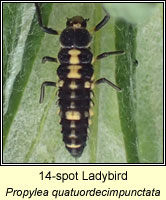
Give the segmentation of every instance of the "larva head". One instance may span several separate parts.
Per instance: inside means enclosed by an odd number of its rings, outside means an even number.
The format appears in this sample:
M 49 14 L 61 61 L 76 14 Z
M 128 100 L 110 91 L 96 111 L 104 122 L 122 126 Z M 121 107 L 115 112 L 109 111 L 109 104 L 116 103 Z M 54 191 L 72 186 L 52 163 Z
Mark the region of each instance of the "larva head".
M 68 27 L 79 28 L 86 28 L 87 24 L 87 21 L 90 19 L 85 19 L 81 16 L 75 16 L 71 18 L 67 18 L 66 26 Z

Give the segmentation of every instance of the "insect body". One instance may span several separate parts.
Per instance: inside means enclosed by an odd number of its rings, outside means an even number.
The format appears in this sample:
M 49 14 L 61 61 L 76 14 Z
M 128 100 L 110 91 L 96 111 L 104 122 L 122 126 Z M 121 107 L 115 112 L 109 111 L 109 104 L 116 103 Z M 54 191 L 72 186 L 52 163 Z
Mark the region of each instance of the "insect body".
M 58 54 L 58 59 L 51 57 L 47 56 L 43 58 L 43 62 L 48 61 L 57 62 L 61 63 L 57 70 L 57 72 L 59 79 L 58 83 L 47 81 L 42 84 L 41 88 L 40 103 L 43 101 L 44 95 L 45 86 L 58 86 L 59 90 L 58 91 L 58 103 L 60 108 L 60 112 L 59 112 L 61 119 L 60 123 L 62 127 L 63 140 L 68 151 L 75 157 L 79 157 L 82 153 L 86 145 L 87 135 L 87 130 L 89 126 L 90 122 L 90 118 L 93 114 L 92 109 L 93 103 L 92 98 L 93 94 L 92 90 L 95 84 L 106 82 L 117 90 L 121 90 L 116 85 L 104 78 L 102 78 L 96 81 L 95 82 L 93 74 L 94 73 L 93 64 L 94 60 L 100 59 L 112 54 L 120 54 L 124 51 L 108 52 L 99 55 L 95 58 L 90 50 L 91 34 L 86 28 L 87 23 L 88 19 L 78 16 L 73 17 L 67 20 L 66 27 L 61 33 L 57 31 L 50 28 L 44 26 L 42 22 L 41 14 L 39 5 L 36 2 L 36 10 L 39 24 L 43 31 L 48 33 L 57 35 L 60 34 L 60 42 L 61 46 L 60 50 Z M 102 21 L 94 28 L 94 32 L 99 30 L 103 26 L 106 24 L 110 17 L 107 14 Z

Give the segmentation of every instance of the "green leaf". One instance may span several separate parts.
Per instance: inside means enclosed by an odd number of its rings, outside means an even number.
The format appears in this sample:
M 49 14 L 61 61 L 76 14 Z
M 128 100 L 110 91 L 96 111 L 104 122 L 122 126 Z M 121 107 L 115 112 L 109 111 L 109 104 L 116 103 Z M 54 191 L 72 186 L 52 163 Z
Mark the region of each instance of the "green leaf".
M 3 3 L 3 10 L 4 28 L 3 26 L 4 41 L 3 50 L 4 54 L 3 61 L 3 84 L 4 110 L 3 143 L 4 147 L 3 158 L 3 162 L 8 163 L 123 163 L 158 163 L 162 162 L 162 146 L 163 142 L 162 133 L 162 58 L 162 5 L 155 7 L 145 22 L 140 20 L 138 24 L 131 24 L 132 20 L 127 22 L 122 19 L 113 18 L 99 31 L 94 34 L 94 38 L 91 47 L 95 56 L 107 51 L 124 50 L 126 55 L 108 57 L 100 61 L 96 61 L 94 65 L 95 71 L 95 79 L 105 77 L 114 82 L 123 89 L 118 95 L 116 91 L 107 85 L 102 84 L 94 88 L 95 97 L 93 99 L 95 103 L 94 111 L 87 144 L 81 157 L 76 160 L 70 155 L 66 149 L 62 140 L 61 127 L 59 123 L 56 89 L 47 87 L 44 102 L 39 105 L 40 87 L 43 81 L 58 81 L 56 73 L 58 65 L 50 62 L 44 64 L 40 63 L 43 56 L 48 56 L 57 57 L 60 48 L 58 36 L 43 33 L 39 27 L 36 17 L 34 4 L 27 3 Z M 46 26 L 59 30 L 63 30 L 65 26 L 66 17 L 70 18 L 75 15 L 81 15 L 86 18 L 89 18 L 88 25 L 88 29 L 92 28 L 103 18 L 104 14 L 101 4 L 87 3 L 50 3 L 52 4 L 42 3 L 42 15 Z M 108 12 L 112 13 L 113 4 L 106 4 L 104 5 Z M 118 16 L 119 11 L 115 11 L 115 16 Z M 139 18 L 138 13 L 136 18 Z

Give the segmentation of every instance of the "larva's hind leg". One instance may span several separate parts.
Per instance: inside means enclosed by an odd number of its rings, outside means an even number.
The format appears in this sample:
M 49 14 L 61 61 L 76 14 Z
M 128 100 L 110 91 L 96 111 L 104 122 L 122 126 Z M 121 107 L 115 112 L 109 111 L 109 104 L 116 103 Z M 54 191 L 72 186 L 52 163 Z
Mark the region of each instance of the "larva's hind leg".
M 46 81 L 42 83 L 41 88 L 40 98 L 39 103 L 42 103 L 44 99 L 45 90 L 45 86 L 52 86 L 56 87 L 56 82 L 54 82 Z
M 98 79 L 95 83 L 96 84 L 106 83 L 118 91 L 121 91 L 121 88 L 120 88 L 110 81 L 105 78 L 100 78 L 102 79 Z

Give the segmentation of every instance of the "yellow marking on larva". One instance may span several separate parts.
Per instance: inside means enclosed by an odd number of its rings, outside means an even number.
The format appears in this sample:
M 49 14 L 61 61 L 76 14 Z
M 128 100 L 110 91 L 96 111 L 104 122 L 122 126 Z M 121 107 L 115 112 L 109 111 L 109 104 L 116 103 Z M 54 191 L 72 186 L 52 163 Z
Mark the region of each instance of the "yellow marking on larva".
M 75 102 L 71 102 L 70 107 L 72 109 L 76 108 L 75 107 Z
M 91 101 L 90 103 L 90 107 L 93 107 L 94 105 Z
M 72 90 L 70 98 L 73 99 L 76 97 L 74 90 L 73 92 Z
M 90 93 L 90 97 L 92 100 L 93 96 L 94 96 L 92 92 Z
M 70 61 L 69 59 L 70 64 L 79 64 L 80 62 L 78 55 L 81 54 L 81 51 L 76 49 L 70 49 L 72 50 L 68 50 L 70 51 L 68 52 L 70 56 Z
M 66 144 L 67 147 L 72 148 L 74 149 L 82 147 L 81 146 L 81 144 Z
M 75 130 L 72 130 L 70 136 L 69 134 L 69 138 L 73 138 L 76 139 L 77 137 L 75 133 Z
M 76 111 L 67 111 L 65 114 L 67 120 L 80 120 L 81 119 L 81 115 L 80 112 Z
M 77 86 L 75 81 L 71 81 L 71 84 L 70 82 L 69 88 L 73 90 L 76 89 L 77 89 L 78 86 Z
M 88 125 L 91 125 L 92 124 L 92 120 L 90 119 L 88 119 Z
M 68 66 L 69 71 L 70 70 L 68 74 L 67 73 L 67 78 L 81 79 L 79 78 L 81 78 L 81 74 L 79 72 L 78 73 L 79 69 L 83 68 L 79 65 L 72 65 Z
M 84 113 L 85 118 L 89 117 L 89 113 L 90 112 L 86 111 Z
M 59 88 L 60 87 L 63 87 L 64 83 L 63 79 L 62 81 L 61 79 L 58 83 Z
M 95 80 L 94 79 L 94 73 L 92 77 L 91 76 L 91 81 Z
M 93 57 L 91 63 L 92 64 L 97 60 Z
M 71 121 L 70 128 L 76 128 L 75 121 L 73 121 L 75 120 Z
M 78 29 L 76 28 L 81 28 L 81 24 L 79 23 L 75 24 L 73 24 L 73 28 Z
M 94 83 L 92 81 L 92 83 L 88 81 L 87 80 L 84 84 L 84 88 L 89 88 L 94 89 Z
M 90 88 L 91 87 L 91 83 L 88 81 L 87 80 L 84 84 L 84 88 Z
M 94 83 L 91 83 L 91 89 L 94 89 Z
M 90 117 L 94 115 L 94 113 L 92 109 L 89 109 L 89 113 Z

